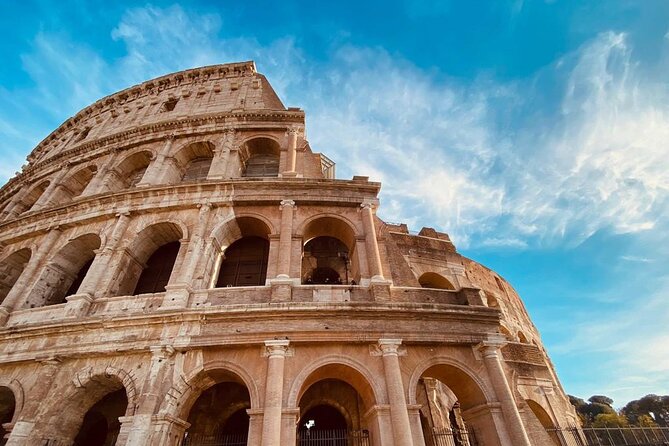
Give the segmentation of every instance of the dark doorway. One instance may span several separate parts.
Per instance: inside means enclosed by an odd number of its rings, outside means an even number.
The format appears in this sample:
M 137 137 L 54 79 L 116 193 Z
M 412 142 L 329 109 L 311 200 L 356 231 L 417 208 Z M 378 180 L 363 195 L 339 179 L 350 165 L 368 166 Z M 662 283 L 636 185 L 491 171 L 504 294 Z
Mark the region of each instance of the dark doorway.
M 10 388 L 2 386 L 0 389 L 0 446 L 5 445 L 8 440 L 4 438 L 7 433 L 2 427 L 2 424 L 9 423 L 12 421 L 15 409 L 15 399 L 13 391 Z
M 148 260 L 135 288 L 133 295 L 151 293 L 164 292 L 165 288 L 169 281 L 180 247 L 180 243 L 176 241 L 162 246 L 155 251 Z
M 335 408 L 329 405 L 321 404 L 310 409 L 300 418 L 298 434 L 299 442 L 299 446 L 325 445 L 332 446 L 348 446 L 349 431 L 345 417 Z
M 82 425 L 73 443 L 74 446 L 113 446 L 115 443 L 121 428 L 119 418 L 125 415 L 128 402 L 125 389 L 120 389 L 108 394 L 99 401 L 88 411 L 84 417 Z
M 310 284 L 347 284 L 349 280 L 349 269 L 350 265 L 349 250 L 347 246 L 337 238 L 326 236 L 319 236 L 310 240 L 305 244 L 302 265 L 303 279 L 303 283 Z
M 261 286 L 265 285 L 269 250 L 269 241 L 261 237 L 253 236 L 248 236 L 238 240 L 231 245 L 226 249 L 217 280 L 216 287 L 241 286 Z

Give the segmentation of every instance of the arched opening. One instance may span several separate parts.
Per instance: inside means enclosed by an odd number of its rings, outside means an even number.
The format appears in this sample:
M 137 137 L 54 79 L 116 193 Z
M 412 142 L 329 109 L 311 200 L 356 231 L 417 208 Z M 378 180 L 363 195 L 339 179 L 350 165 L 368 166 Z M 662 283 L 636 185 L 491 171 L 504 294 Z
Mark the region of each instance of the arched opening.
M 336 446 L 363 445 L 369 444 L 369 426 L 376 423 L 367 415 L 369 409 L 374 406 L 373 392 L 367 380 L 357 371 L 348 366 L 340 364 L 329 364 L 311 373 L 304 383 L 298 405 L 300 412 L 297 428 L 297 446 L 309 446 L 323 444 Z
M 57 204 L 66 203 L 81 195 L 96 173 L 97 171 L 97 167 L 93 165 L 79 170 L 64 181 L 58 186 L 54 192 L 54 196 L 51 202 Z
M 526 402 L 535 418 L 538 420 L 546 434 L 554 445 L 558 446 L 562 445 L 555 430 L 556 427 L 548 413 L 543 408 L 540 404 L 535 401 L 527 399 Z M 534 436 L 540 437 L 538 440 L 545 444 L 546 443 L 544 435 L 540 434 L 535 429 Z
M 13 253 L 0 262 L 0 303 L 5 299 L 20 276 L 31 257 L 31 253 L 30 249 L 24 248 Z
M 359 262 L 357 257 L 354 232 L 348 225 L 341 220 L 331 217 L 323 217 L 310 222 L 305 231 L 301 271 L 303 284 L 354 284 L 360 282 L 360 273 Z
M 215 384 L 203 391 L 195 401 L 188 414 L 187 420 L 190 425 L 185 434 L 183 445 L 188 446 L 212 445 L 231 446 L 245 446 L 247 442 L 249 429 L 249 416 L 247 411 L 251 406 L 249 393 L 247 388 L 235 374 L 224 371 L 209 372 L 209 377 Z
M 339 240 L 333 237 L 325 236 L 321 236 L 310 240 L 304 245 L 304 250 L 302 264 L 302 270 L 307 273 L 303 278 L 303 283 L 310 284 L 348 284 L 350 281 L 350 263 L 349 250 L 347 246 Z
M 50 183 L 49 181 L 43 181 L 43 182 L 32 188 L 20 202 L 16 206 L 16 210 L 15 214 L 18 215 L 30 211 L 46 190 Z
M 64 303 L 67 297 L 77 293 L 80 286 L 84 280 L 101 243 L 99 236 L 95 234 L 86 234 L 70 241 L 62 248 L 58 252 L 45 266 L 23 305 L 24 309 Z
M 528 339 L 524 334 L 522 331 L 518 331 L 517 337 L 518 335 L 518 341 L 521 343 L 529 344 L 530 343 Z
M 191 182 L 206 180 L 213 158 L 213 152 L 214 146 L 209 142 L 197 142 L 186 146 L 178 152 L 174 157 L 180 170 L 180 178 L 182 182 Z
M 16 408 L 16 403 L 13 391 L 9 388 L 4 386 L 0 386 L 0 446 L 4 446 L 7 441 L 8 432 L 2 426 L 13 421 Z
M 223 258 L 216 283 L 216 287 L 259 286 L 265 285 L 266 276 L 269 251 L 269 241 L 264 238 L 256 236 L 248 236 L 237 240 L 224 251 Z
M 136 285 L 133 295 L 151 293 L 164 292 L 170 278 L 180 247 L 180 243 L 176 241 L 165 244 L 160 247 L 149 257 Z
M 128 189 L 137 185 L 142 179 L 152 159 L 152 153 L 148 151 L 142 151 L 131 155 L 126 158 L 114 169 L 113 176 L 109 182 L 111 191 L 118 191 Z
M 505 327 L 501 325 L 499 327 L 499 332 L 509 341 L 514 341 L 514 338 L 510 331 Z
M 110 392 L 97 402 L 88 410 L 84 416 L 82 424 L 74 440 L 73 446 L 113 446 L 116 442 L 121 426 L 119 418 L 125 415 L 128 402 L 125 390 L 122 388 L 118 390 Z
M 279 161 L 280 147 L 277 142 L 269 138 L 260 137 L 249 140 L 242 147 L 240 151 L 240 155 L 243 167 L 242 172 L 242 177 L 277 177 L 279 172 Z
M 424 371 L 418 382 L 416 390 L 416 401 L 420 406 L 422 428 L 425 444 L 429 446 L 436 446 L 444 444 L 459 446 L 476 446 L 477 440 L 482 444 L 497 444 L 498 440 L 494 423 L 491 413 L 486 408 L 486 399 L 477 383 L 465 372 L 454 366 L 442 364 L 430 367 Z
M 163 292 L 180 260 L 179 254 L 181 245 L 180 241 L 183 237 L 183 232 L 180 226 L 171 222 L 162 222 L 151 225 L 139 232 L 129 248 L 123 255 L 117 267 L 116 274 L 117 280 L 111 288 L 112 295 L 135 295 L 149 293 Z
M 419 284 L 424 288 L 428 288 L 448 290 L 455 290 L 455 288 L 451 282 L 447 279 L 439 274 L 432 272 L 426 272 L 420 276 L 419 280 Z
M 207 277 L 213 277 L 212 286 L 217 287 L 256 286 L 264 286 L 266 281 L 269 253 L 269 239 L 270 229 L 264 221 L 251 217 L 239 217 L 218 227 L 214 232 L 212 241 L 214 252 L 219 252 L 218 259 L 215 265 L 207 265 L 206 271 L 213 270 L 214 274 Z

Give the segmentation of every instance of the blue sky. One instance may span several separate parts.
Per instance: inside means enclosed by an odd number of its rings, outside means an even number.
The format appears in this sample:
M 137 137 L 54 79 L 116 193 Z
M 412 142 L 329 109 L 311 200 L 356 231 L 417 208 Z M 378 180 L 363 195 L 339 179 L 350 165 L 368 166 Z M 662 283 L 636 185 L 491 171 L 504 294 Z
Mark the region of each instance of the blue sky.
M 669 26 L 669 3 L 663 0 L 547 1 L 289 2 L 154 2 L 150 4 L 83 0 L 3 2 L 0 7 L 0 179 L 3 183 L 19 169 L 30 150 L 59 124 L 96 99 L 152 77 L 195 66 L 253 59 L 287 105 L 305 108 L 310 145 L 337 161 L 339 178 L 362 174 L 383 182 L 381 217 L 389 221 L 405 221 L 415 230 L 427 225 L 450 233 L 460 251 L 498 271 L 518 289 L 546 343 L 566 392 L 586 398 L 595 393 L 613 396 L 616 406 L 649 393 L 669 394 Z

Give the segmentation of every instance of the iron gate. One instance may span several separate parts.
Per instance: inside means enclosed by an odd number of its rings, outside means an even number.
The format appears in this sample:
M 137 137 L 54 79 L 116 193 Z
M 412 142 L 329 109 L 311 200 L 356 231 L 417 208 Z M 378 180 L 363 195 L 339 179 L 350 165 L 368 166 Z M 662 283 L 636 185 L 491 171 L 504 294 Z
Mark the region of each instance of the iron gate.
M 369 434 L 367 430 L 355 431 L 349 431 L 344 429 L 328 430 L 311 430 L 303 429 L 298 431 L 297 446 L 369 446 Z
M 651 427 L 607 428 L 588 428 L 569 427 L 565 428 L 559 428 L 547 429 L 547 431 L 552 438 L 557 438 L 561 446 L 669 446 L 669 428 Z

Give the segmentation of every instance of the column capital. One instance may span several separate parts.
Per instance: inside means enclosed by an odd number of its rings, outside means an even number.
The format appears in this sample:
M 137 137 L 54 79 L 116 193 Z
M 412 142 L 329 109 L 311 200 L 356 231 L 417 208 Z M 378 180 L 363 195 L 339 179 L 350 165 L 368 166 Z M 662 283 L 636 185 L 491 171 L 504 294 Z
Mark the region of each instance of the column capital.
M 292 353 L 289 348 L 290 341 L 286 339 L 282 340 L 266 340 L 264 343 L 264 347 L 263 356 L 266 356 L 270 358 L 275 357 L 281 357 L 292 356 Z
M 131 211 L 129 210 L 124 210 L 117 212 L 115 215 L 115 217 L 119 218 L 124 217 L 129 217 L 131 213 Z
M 402 346 L 402 339 L 394 338 L 383 338 L 378 340 L 377 344 L 371 346 L 371 354 L 375 356 L 402 356 L 406 355 L 406 350 Z
M 296 205 L 295 201 L 290 199 L 285 199 L 280 201 L 280 208 L 282 209 L 285 207 L 295 207 Z
M 499 350 L 507 344 L 507 340 L 503 335 L 499 334 L 494 334 L 485 339 L 475 346 L 475 349 L 479 351 L 485 357 L 493 358 L 494 357 L 499 357 Z
M 289 127 L 286 131 L 287 134 L 290 135 L 299 135 L 300 131 L 300 128 L 296 126 L 292 126 L 294 127 Z
M 378 200 L 368 199 L 364 199 L 360 205 L 360 208 L 373 210 L 377 208 L 378 206 Z
M 196 204 L 198 205 L 195 206 L 202 211 L 206 211 L 210 210 L 213 206 L 211 202 L 207 201 Z

